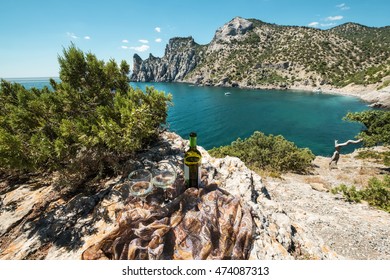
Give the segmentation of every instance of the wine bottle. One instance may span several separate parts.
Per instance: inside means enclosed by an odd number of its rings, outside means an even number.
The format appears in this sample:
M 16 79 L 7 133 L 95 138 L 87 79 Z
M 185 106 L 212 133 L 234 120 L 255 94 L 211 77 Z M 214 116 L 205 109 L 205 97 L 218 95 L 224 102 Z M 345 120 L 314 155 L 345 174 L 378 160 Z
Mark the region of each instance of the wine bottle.
M 187 187 L 190 188 L 190 187 L 194 187 L 198 188 L 200 186 L 201 172 L 200 173 L 201 161 L 202 157 L 200 152 L 197 148 L 196 142 L 197 138 L 197 134 L 195 132 L 191 132 L 190 135 L 190 145 L 189 149 L 185 152 L 184 159 L 184 175 Z

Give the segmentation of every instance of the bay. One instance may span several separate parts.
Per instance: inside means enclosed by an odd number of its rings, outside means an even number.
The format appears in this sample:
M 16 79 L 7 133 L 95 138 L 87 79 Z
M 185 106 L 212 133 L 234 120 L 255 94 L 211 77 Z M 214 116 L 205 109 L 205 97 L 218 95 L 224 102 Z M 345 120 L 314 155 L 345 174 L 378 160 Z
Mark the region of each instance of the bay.
M 187 138 L 190 132 L 195 131 L 198 135 L 198 144 L 206 149 L 229 144 L 236 139 L 249 137 L 255 131 L 261 131 L 267 134 L 280 135 L 293 142 L 299 147 L 311 149 L 315 155 L 330 156 L 334 150 L 334 139 L 343 142 L 354 137 L 364 127 L 360 124 L 341 120 L 349 112 L 357 112 L 369 109 L 366 104 L 359 99 L 353 97 L 301 91 L 281 90 L 257 90 L 233 88 L 209 87 L 200 87 L 183 83 L 130 83 L 134 87 L 138 87 L 145 91 L 146 86 L 152 86 L 161 91 L 172 94 L 174 105 L 169 108 L 167 121 L 168 129 L 177 133 L 183 138 Z M 27 88 L 49 86 L 49 78 L 30 78 L 28 79 L 12 79 L 11 81 L 21 83 Z M 360 145 L 351 145 L 343 148 L 342 153 L 351 152 Z M 231 95 L 224 95 L 227 91 Z
M 132 83 L 132 87 L 138 87 L 144 90 L 148 86 L 153 86 L 157 89 L 172 94 L 174 106 L 169 109 L 168 118 L 169 130 L 176 132 L 186 139 L 192 130 L 198 133 L 198 144 L 207 149 L 229 144 L 239 137 L 243 139 L 252 135 L 254 131 L 260 131 L 266 134 L 280 135 L 293 142 L 299 147 L 311 149 L 315 155 L 331 156 L 334 150 L 334 140 L 341 142 L 354 138 L 364 126 L 360 124 L 343 121 L 343 117 L 349 112 L 357 112 L 369 109 L 366 103 L 355 97 L 301 91 L 281 90 L 257 90 L 233 88 L 209 87 L 200 87 L 188 84 L 176 83 Z M 342 152 L 352 152 L 359 145 L 343 147 Z M 227 91 L 231 95 L 224 95 Z

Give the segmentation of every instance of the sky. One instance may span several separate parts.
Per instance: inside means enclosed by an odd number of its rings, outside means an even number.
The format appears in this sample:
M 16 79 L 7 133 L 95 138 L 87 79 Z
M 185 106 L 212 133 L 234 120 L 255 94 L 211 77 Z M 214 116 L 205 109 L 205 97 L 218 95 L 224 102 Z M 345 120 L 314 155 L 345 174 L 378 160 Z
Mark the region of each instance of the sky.
M 59 77 L 58 56 L 72 43 L 85 52 L 91 52 L 104 61 L 115 59 L 118 63 L 125 59 L 131 66 L 135 52 L 145 60 L 151 52 L 154 56 L 161 57 L 170 38 L 192 36 L 197 43 L 206 44 L 211 41 L 216 30 L 235 17 L 254 18 L 270 23 L 285 25 L 309 26 L 315 28 L 328 29 L 346 22 L 354 22 L 369 26 L 378 27 L 390 25 L 390 0 L 384 0 L 238 0 L 108 0 L 0 0 L 1 13 L 0 20 L 0 78 L 43 77 Z

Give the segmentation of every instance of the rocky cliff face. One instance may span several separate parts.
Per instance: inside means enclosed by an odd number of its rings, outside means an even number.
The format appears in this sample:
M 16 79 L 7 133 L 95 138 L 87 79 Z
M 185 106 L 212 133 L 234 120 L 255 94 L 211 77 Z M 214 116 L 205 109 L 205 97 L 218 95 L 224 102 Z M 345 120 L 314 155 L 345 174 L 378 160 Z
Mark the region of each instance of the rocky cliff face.
M 136 54 L 133 59 L 133 71 L 131 77 L 131 81 L 144 82 L 154 81 L 157 82 L 164 82 L 183 81 L 184 77 L 197 66 L 201 59 L 202 55 L 202 47 L 195 43 L 192 37 L 186 38 L 174 38 L 170 39 L 165 51 L 164 58 L 158 58 L 150 55 L 148 59 L 143 60 Z
M 207 51 L 209 53 L 220 50 L 226 48 L 226 44 L 234 43 L 234 41 L 241 40 L 243 39 L 246 33 L 254 28 L 254 24 L 248 20 L 238 17 L 237 17 L 232 20 L 221 27 L 216 31 L 214 36 L 212 40 L 208 46 Z

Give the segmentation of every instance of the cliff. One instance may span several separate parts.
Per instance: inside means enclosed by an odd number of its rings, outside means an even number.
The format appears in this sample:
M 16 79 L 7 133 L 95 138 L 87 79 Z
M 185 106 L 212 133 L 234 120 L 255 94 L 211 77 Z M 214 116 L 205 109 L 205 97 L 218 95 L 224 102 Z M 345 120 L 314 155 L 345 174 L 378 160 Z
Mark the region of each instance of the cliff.
M 2 178 L 0 186 L 0 259 L 70 259 L 91 258 L 124 258 L 136 256 L 140 258 L 172 258 L 165 248 L 170 244 L 180 245 L 175 240 L 187 222 L 196 217 L 207 220 L 196 228 L 197 223 L 186 224 L 200 231 L 196 238 L 189 240 L 185 248 L 180 248 L 171 253 L 177 257 L 217 257 L 223 252 L 228 256 L 239 256 L 240 249 L 245 249 L 246 257 L 252 259 L 384 259 L 389 258 L 390 245 L 385 241 L 390 233 L 389 214 L 363 205 L 348 204 L 326 192 L 316 190 L 307 183 L 300 182 L 263 180 L 259 175 L 249 169 L 237 158 L 212 158 L 200 147 L 203 156 L 202 180 L 206 188 L 195 196 L 187 195 L 195 191 L 190 189 L 162 208 L 160 203 L 154 204 L 162 197 L 154 194 L 141 207 L 136 200 L 128 200 L 129 194 L 115 188 L 126 175 L 105 179 L 96 185 L 65 192 L 56 174 L 39 177 L 32 175 L 17 179 L 11 178 Z M 182 177 L 181 168 L 184 149 L 189 143 L 173 133 L 165 132 L 160 137 L 159 142 L 133 160 L 126 162 L 129 170 L 163 159 L 168 159 L 175 163 L 179 171 L 179 182 Z M 230 239 L 219 234 L 215 227 L 226 230 L 229 224 L 236 225 L 231 230 L 239 232 Z M 219 219 L 227 217 L 223 224 L 215 225 L 214 217 Z M 136 221 L 142 221 L 135 229 L 128 226 Z M 191 232 L 186 232 L 181 242 L 191 237 Z M 219 214 L 211 214 L 217 207 L 221 208 Z M 215 247 L 215 239 L 223 245 Z M 124 221 L 128 228 L 119 228 Z M 234 247 L 230 242 L 237 240 Z M 106 249 L 115 240 L 110 249 Z M 203 244 L 200 248 L 194 244 Z M 364 246 L 370 246 L 368 251 Z
M 132 81 L 145 81 L 168 82 L 176 81 L 215 86 L 236 86 L 254 88 L 273 88 L 322 87 L 327 89 L 344 87 L 352 84 L 364 87 L 372 83 L 377 88 L 387 84 L 390 79 L 390 27 L 372 28 L 352 23 L 344 24 L 328 30 L 322 30 L 314 28 L 270 24 L 254 19 L 244 19 L 237 16 L 216 31 L 213 39 L 209 44 L 202 46 L 197 45 L 192 38 L 175 38 L 171 39 L 162 58 L 156 58 L 152 56 L 143 61 L 138 55 L 134 55 Z
M 196 67 L 202 56 L 202 47 L 195 43 L 192 37 L 186 38 L 174 38 L 170 39 L 165 51 L 165 54 L 163 58 L 154 57 L 151 53 L 148 59 L 143 60 L 136 54 L 134 55 L 133 62 L 133 69 L 131 77 L 131 81 L 144 82 L 154 81 L 157 82 L 164 82 L 183 81 L 186 75 Z

